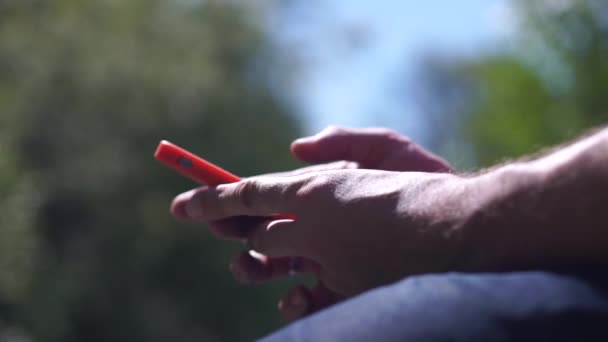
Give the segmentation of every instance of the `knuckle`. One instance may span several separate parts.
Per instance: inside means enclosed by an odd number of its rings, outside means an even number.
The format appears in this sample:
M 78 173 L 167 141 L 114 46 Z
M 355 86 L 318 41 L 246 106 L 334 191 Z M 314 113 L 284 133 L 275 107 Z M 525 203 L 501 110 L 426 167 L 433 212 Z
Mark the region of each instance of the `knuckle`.
M 403 143 L 409 143 L 412 141 L 407 137 L 394 130 L 386 128 L 382 128 L 378 130 L 378 135 L 384 137 L 387 141 Z
M 330 169 L 334 170 L 349 169 L 356 169 L 360 166 L 355 162 L 350 161 L 342 160 L 344 161 L 339 161 L 329 164 Z
M 215 209 L 214 202 L 209 200 L 208 192 L 205 188 L 205 190 L 199 190 L 194 193 L 189 200 L 189 202 L 186 206 L 186 210 L 192 210 L 192 208 L 188 208 L 188 206 L 192 206 L 196 212 L 199 219 L 204 219 L 209 211 L 213 211 Z M 205 208 L 207 210 L 201 210 L 201 208 Z
M 360 168 L 360 166 L 358 162 L 351 161 L 347 161 L 344 167 L 344 169 L 356 169 Z
M 408 151 L 414 147 L 415 145 L 411 139 L 403 135 L 398 132 L 391 129 L 384 128 L 380 128 L 376 133 L 379 138 L 376 142 L 370 149 L 370 153 L 373 155 L 379 155 L 390 151 L 399 150 L 404 150 Z
M 205 197 L 204 195 L 206 190 L 208 189 L 202 188 L 204 189 L 200 189 L 194 190 L 190 198 L 189 197 L 189 201 L 193 202 L 200 203 L 202 204 Z
M 259 183 L 255 180 L 247 180 L 237 184 L 234 190 L 234 195 L 237 202 L 243 209 L 249 210 L 253 208 L 255 193 L 259 188 Z
M 330 136 L 343 135 L 349 132 L 346 128 L 334 125 L 329 125 L 320 133 L 325 136 Z
M 303 202 L 316 201 L 320 199 L 325 197 L 327 193 L 331 190 L 331 186 L 332 182 L 331 177 L 324 175 L 317 175 L 310 178 L 302 184 L 296 193 L 296 198 Z

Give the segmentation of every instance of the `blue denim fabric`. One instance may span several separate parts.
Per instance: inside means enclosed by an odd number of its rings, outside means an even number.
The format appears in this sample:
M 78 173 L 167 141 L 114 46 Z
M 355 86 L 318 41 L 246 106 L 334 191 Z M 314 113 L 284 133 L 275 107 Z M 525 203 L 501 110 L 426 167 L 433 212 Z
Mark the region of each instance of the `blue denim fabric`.
M 448 274 L 411 277 L 392 285 L 373 290 L 322 311 L 288 326 L 261 340 L 265 342 L 288 341 L 517 341 L 608 341 L 608 279 L 607 272 L 596 272 L 580 275 L 544 272 L 518 272 L 497 274 Z

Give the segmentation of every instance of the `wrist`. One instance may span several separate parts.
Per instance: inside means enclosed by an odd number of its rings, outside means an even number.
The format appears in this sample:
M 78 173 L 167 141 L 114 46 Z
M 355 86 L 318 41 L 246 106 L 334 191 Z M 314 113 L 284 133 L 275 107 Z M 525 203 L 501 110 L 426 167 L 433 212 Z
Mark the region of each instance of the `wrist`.
M 475 220 L 477 199 L 475 197 L 478 191 L 478 179 L 455 174 L 426 174 L 424 185 L 416 190 L 416 199 L 407 210 L 414 217 L 420 220 L 413 225 L 419 227 L 418 231 L 423 232 L 428 241 L 433 241 L 433 257 L 438 263 L 435 271 L 439 272 L 462 271 L 472 270 L 477 263 L 477 253 L 472 253 L 479 247 L 477 243 L 479 236 L 473 232 L 474 228 L 472 224 Z M 441 254 L 436 253 L 441 250 Z
M 543 198 L 543 188 L 549 174 L 546 170 L 524 163 L 513 163 L 467 179 L 463 194 L 464 199 L 460 227 L 462 238 L 462 251 L 460 265 L 462 271 L 499 271 L 524 268 L 540 261 L 545 249 L 542 236 L 536 236 L 539 231 L 534 229 L 542 220 L 543 211 L 537 210 Z
M 563 148 L 536 160 L 513 163 L 467 179 L 460 202 L 452 204 L 464 213 L 458 223 L 462 241 L 461 252 L 458 259 L 458 270 L 469 271 L 496 271 L 520 269 L 559 268 L 575 265 L 605 263 L 607 259 L 605 250 L 606 240 L 605 227 L 608 217 L 605 205 L 608 201 L 608 184 L 606 154 L 608 150 L 608 130 Z

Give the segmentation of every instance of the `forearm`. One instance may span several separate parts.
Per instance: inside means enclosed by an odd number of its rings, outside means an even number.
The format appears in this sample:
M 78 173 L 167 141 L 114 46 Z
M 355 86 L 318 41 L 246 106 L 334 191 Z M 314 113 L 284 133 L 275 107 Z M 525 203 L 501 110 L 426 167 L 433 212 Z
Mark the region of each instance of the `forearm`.
M 608 263 L 608 129 L 598 133 L 536 160 L 509 164 L 472 179 L 471 191 L 475 195 L 471 201 L 472 213 L 466 224 L 471 243 L 485 246 L 484 255 L 477 255 L 471 259 L 471 268 L 486 269 L 486 263 L 492 263 L 505 269 L 562 266 L 574 264 Z

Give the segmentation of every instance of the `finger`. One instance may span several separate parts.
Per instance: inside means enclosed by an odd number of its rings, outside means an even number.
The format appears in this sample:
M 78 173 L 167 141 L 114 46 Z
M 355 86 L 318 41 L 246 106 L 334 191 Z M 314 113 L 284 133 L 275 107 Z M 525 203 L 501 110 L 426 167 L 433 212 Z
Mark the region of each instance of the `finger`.
M 346 160 L 358 162 L 362 168 L 402 171 L 449 172 L 450 168 L 448 164 L 440 158 L 427 151 L 407 138 L 392 130 L 381 128 L 351 129 L 330 126 L 314 136 L 296 140 L 291 147 L 292 152 L 296 158 L 309 163 L 318 163 L 339 160 Z
M 230 264 L 230 269 L 236 280 L 244 284 L 259 284 L 287 277 L 296 274 L 306 274 L 310 273 L 314 274 L 318 273 L 318 266 L 313 262 L 308 259 L 287 257 L 279 258 L 270 258 L 261 254 L 253 252 L 243 252 L 236 257 Z
M 271 257 L 302 256 L 304 257 L 309 256 L 308 249 L 309 243 L 307 242 L 309 238 L 306 233 L 297 220 L 276 220 L 271 222 L 266 226 L 259 227 L 250 234 L 248 240 L 248 245 L 255 251 Z
M 219 239 L 232 240 L 240 240 L 238 241 L 246 240 L 250 233 L 260 226 L 265 225 L 267 226 L 270 220 L 266 217 L 248 216 L 237 216 L 215 221 L 209 222 L 209 229 L 212 234 Z
M 187 203 L 192 196 L 196 190 L 191 190 L 178 195 L 174 198 L 172 202 L 170 207 L 170 211 L 174 218 L 180 221 L 184 221 L 191 220 L 185 208 Z
M 286 296 L 279 301 L 278 307 L 281 314 L 287 321 L 292 322 L 305 317 L 310 314 L 326 308 L 339 302 L 344 299 L 342 297 L 336 294 L 320 283 L 312 289 L 303 286 L 299 286 L 291 289 Z
M 296 140 L 291 147 L 294 156 L 303 161 L 313 163 L 326 162 L 338 160 L 347 160 L 361 163 L 363 167 L 369 167 L 375 163 L 375 161 L 382 158 L 384 153 L 393 150 L 395 145 L 407 144 L 410 141 L 395 132 L 386 129 L 376 128 L 354 129 L 331 126 L 313 136 Z
M 289 290 L 288 294 L 279 301 L 278 306 L 279 311 L 285 320 L 292 322 L 304 317 L 310 313 L 312 305 L 311 291 L 304 286 L 298 286 Z
M 201 188 L 179 195 L 174 202 L 174 212 L 184 216 L 188 219 L 204 221 L 214 221 L 236 216 L 269 216 L 276 213 L 293 213 L 297 208 L 291 203 L 295 193 L 302 184 L 303 180 L 295 177 L 259 177 L 250 178 L 234 183 L 220 185 L 216 187 L 209 187 Z M 179 210 L 183 207 L 183 211 Z
M 311 291 L 311 297 L 312 306 L 311 311 L 314 312 L 335 304 L 345 299 L 331 290 L 321 283 L 318 283 Z

